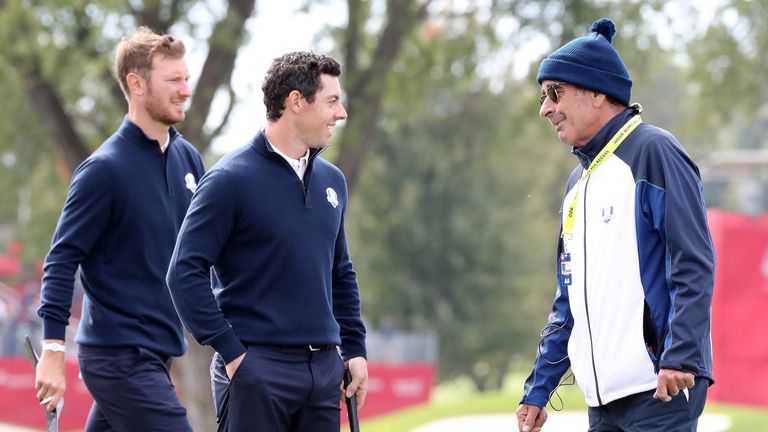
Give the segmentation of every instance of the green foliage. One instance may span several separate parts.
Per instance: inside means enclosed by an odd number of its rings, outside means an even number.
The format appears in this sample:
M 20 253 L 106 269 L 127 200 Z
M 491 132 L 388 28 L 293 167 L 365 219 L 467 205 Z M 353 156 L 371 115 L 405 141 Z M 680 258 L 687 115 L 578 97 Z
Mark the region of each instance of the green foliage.
M 117 40 L 115 24 L 111 23 L 112 33 L 103 28 L 118 17 L 117 2 L 105 1 L 94 3 L 83 0 L 67 2 L 49 0 L 30 2 L 22 1 L 10 3 L 0 14 L 0 20 L 8 25 L 0 25 L 8 35 L 15 43 L 3 45 L 0 54 L 23 76 L 31 72 L 38 72 L 41 78 L 54 82 L 58 93 L 88 145 L 93 148 L 103 140 L 105 131 L 111 131 L 121 120 L 124 110 L 124 104 L 115 104 L 112 93 L 115 84 L 111 74 L 112 51 Z
M 698 115 L 705 121 L 720 123 L 731 119 L 733 115 L 749 113 L 765 104 L 765 97 L 768 92 L 768 85 L 764 77 L 768 63 L 764 54 L 768 48 L 768 29 L 764 18 L 768 12 L 768 1 L 762 0 L 749 1 L 741 0 L 733 0 L 722 5 L 717 11 L 710 26 L 702 37 L 692 41 L 689 46 L 689 52 L 694 66 L 690 72 L 690 79 L 699 85 L 701 109 Z
M 0 202 L 0 225 L 12 227 L 11 237 L 0 239 L 6 241 L 13 239 L 21 240 L 24 246 L 22 259 L 25 264 L 25 278 L 37 278 L 36 265 L 46 252 L 57 217 L 63 203 L 69 176 L 68 170 L 60 165 L 54 138 L 46 134 L 26 92 L 33 83 L 28 80 L 30 71 L 59 83 L 59 91 L 64 100 L 69 100 L 68 108 L 74 113 L 73 119 L 82 124 L 84 134 L 95 147 L 97 142 L 96 125 L 103 121 L 94 118 L 107 118 L 114 109 L 109 109 L 109 104 L 98 103 L 99 93 L 105 91 L 99 79 L 108 67 L 109 56 L 101 51 L 85 53 L 80 46 L 97 37 L 93 28 L 93 20 L 85 10 L 96 11 L 97 7 L 84 1 L 68 2 L 42 1 L 36 2 L 10 1 L 0 11 L 0 39 L 14 42 L 0 45 L 0 68 L 3 78 L 0 82 L 0 153 L 1 159 L 0 182 L 3 186 L 3 198 Z
M 384 316 L 395 317 L 403 328 L 436 331 L 440 337 L 440 379 L 470 374 L 477 388 L 499 388 L 515 352 L 534 353 L 538 329 L 543 323 L 554 286 L 552 252 L 557 236 L 557 213 L 561 184 L 552 192 L 540 187 L 561 182 L 569 170 L 559 171 L 565 151 L 548 135 L 549 145 L 538 145 L 542 125 L 536 118 L 535 89 L 527 103 L 520 103 L 521 88 L 513 84 L 502 93 L 493 93 L 474 71 L 480 60 L 471 39 L 429 24 L 407 45 L 390 78 L 381 127 L 353 202 L 349 220 L 354 257 L 361 277 L 366 316 L 374 323 Z

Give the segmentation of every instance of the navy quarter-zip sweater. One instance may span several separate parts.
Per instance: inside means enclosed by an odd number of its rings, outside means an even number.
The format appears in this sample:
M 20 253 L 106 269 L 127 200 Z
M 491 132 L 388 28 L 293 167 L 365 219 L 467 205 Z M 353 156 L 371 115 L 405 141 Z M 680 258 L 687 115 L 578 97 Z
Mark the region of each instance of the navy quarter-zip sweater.
M 45 339 L 64 339 L 69 319 L 76 271 L 80 267 L 80 275 L 85 294 L 81 319 L 76 339 L 79 344 L 99 347 L 140 346 L 162 355 L 180 356 L 187 350 L 182 327 L 165 284 L 165 276 L 177 234 L 197 183 L 204 172 L 204 165 L 198 152 L 171 127 L 169 146 L 163 154 L 157 141 L 148 138 L 141 129 L 126 117 L 117 131 L 77 168 L 45 262 L 39 314 L 43 321 Z
M 303 183 L 286 160 L 273 150 L 262 131 L 249 144 L 226 155 L 203 177 L 183 223 L 169 269 L 167 283 L 182 322 L 199 343 L 212 346 L 227 363 L 244 353 L 248 344 L 286 345 L 339 344 L 345 359 L 366 355 L 365 330 L 360 313 L 360 301 L 356 274 L 349 258 L 344 226 L 344 215 L 347 204 L 347 188 L 341 170 L 318 156 L 319 150 L 312 149 Z

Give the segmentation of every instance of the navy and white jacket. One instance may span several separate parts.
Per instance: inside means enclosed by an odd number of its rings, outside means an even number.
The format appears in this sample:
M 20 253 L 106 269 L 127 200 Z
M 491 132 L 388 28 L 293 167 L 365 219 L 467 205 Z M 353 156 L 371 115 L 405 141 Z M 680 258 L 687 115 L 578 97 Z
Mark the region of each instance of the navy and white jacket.
M 558 249 L 559 284 L 532 373 L 526 381 L 522 403 L 543 407 L 562 376 L 570 366 L 589 406 L 600 406 L 623 397 L 656 388 L 659 368 L 687 371 L 713 382 L 710 333 L 711 307 L 715 267 L 713 245 L 707 223 L 706 212 L 698 169 L 675 138 L 668 132 L 647 124 L 640 124 L 605 162 L 581 182 L 574 229 L 570 240 L 560 239 Z M 568 179 L 564 209 L 573 201 L 580 176 L 611 138 L 635 113 L 631 108 L 614 117 L 586 146 L 572 150 L 581 162 Z M 561 269 L 567 267 L 565 252 L 570 254 L 571 282 L 568 286 Z
M 347 206 L 347 189 L 345 179 L 339 169 L 318 156 L 320 150 L 312 149 L 303 182 L 284 158 L 274 151 L 261 130 L 250 143 L 226 155 L 203 177 L 184 221 L 167 275 L 168 286 L 182 322 L 199 343 L 212 346 L 227 363 L 238 357 L 251 344 L 283 345 L 332 344 L 340 346 L 345 359 L 366 355 L 364 326 L 361 317 L 357 278 L 349 258 L 344 226 L 344 216 Z
M 165 275 L 179 229 L 197 183 L 204 172 L 204 165 L 198 152 L 171 127 L 169 147 L 162 153 L 157 141 L 148 138 L 141 129 L 126 117 L 118 130 L 78 167 L 74 174 L 63 210 L 53 237 L 52 246 L 45 260 L 39 315 L 43 321 L 43 336 L 47 339 L 64 339 L 69 320 L 76 272 L 80 266 L 80 277 L 85 293 L 81 318 L 76 341 L 80 344 L 99 347 L 140 346 L 162 355 L 180 356 L 187 350 L 182 325 L 175 311 L 165 283 Z

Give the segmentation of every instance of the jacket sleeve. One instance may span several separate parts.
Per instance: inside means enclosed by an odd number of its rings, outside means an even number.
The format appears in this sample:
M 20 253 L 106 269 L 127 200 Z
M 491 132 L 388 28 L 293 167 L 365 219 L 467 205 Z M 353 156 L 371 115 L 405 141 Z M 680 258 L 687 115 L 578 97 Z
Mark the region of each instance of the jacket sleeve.
M 523 394 L 520 403 L 533 405 L 541 408 L 545 406 L 549 399 L 551 394 L 558 386 L 561 378 L 570 367 L 570 361 L 567 352 L 567 347 L 573 325 L 573 319 L 571 315 L 567 290 L 563 285 L 561 280 L 558 276 L 558 286 L 552 308 L 548 318 L 548 323 L 542 332 L 537 354 L 532 371 L 525 382 Z M 563 242 L 561 237 L 558 247 L 557 267 L 560 268 L 560 255 L 563 249 Z
M 231 192 L 237 189 L 223 169 L 214 169 L 203 176 L 190 204 L 189 208 L 181 227 L 170 263 L 166 279 L 175 306 L 182 322 L 193 337 L 202 345 L 210 345 L 221 355 L 226 364 L 247 351 L 218 306 L 211 284 L 211 267 L 218 257 L 233 228 L 237 210 L 236 196 Z
M 664 197 L 651 207 L 652 222 L 665 239 L 668 268 L 667 273 L 671 306 L 668 317 L 668 327 L 659 364 L 660 368 L 688 371 L 697 375 L 711 372 L 706 370 L 710 365 L 710 338 L 711 304 L 714 284 L 715 262 L 713 243 L 708 226 L 702 188 L 698 170 L 675 139 L 669 135 L 663 135 L 656 138 L 654 163 L 662 168 Z
M 37 311 L 43 322 L 43 339 L 65 339 L 65 331 L 69 321 L 76 272 L 79 266 L 99 239 L 110 222 L 112 193 L 110 192 L 111 184 L 107 162 L 92 158 L 82 163 L 74 173 L 66 201 L 53 236 L 51 248 L 45 260 L 41 291 L 41 305 Z
M 344 217 L 342 217 L 335 246 L 334 260 L 332 272 L 333 284 L 333 309 L 335 318 L 340 327 L 341 349 L 344 360 L 348 360 L 355 357 L 367 357 L 365 342 L 366 331 L 361 316 L 361 305 L 358 282 L 349 254 L 345 231 Z M 343 196 L 346 210 L 347 195 L 345 186 Z

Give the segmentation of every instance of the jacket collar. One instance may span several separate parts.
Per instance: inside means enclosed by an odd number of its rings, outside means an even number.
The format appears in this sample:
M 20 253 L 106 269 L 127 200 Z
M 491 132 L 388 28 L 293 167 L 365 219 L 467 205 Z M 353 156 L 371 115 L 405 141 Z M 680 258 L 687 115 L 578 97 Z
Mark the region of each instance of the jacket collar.
M 269 144 L 263 129 L 260 129 L 256 136 L 252 139 L 251 146 L 257 153 L 264 155 L 282 158 Z M 309 154 L 308 167 L 314 159 L 323 151 L 327 148 L 327 146 L 322 148 L 311 148 Z
M 586 170 L 594 159 L 624 124 L 628 121 L 636 114 L 635 110 L 631 108 L 627 108 L 622 112 L 618 114 L 607 123 L 603 127 L 588 143 L 581 147 L 573 147 L 571 152 L 579 158 L 580 163 Z
M 118 133 L 126 138 L 128 142 L 133 143 L 142 147 L 151 147 L 160 150 L 160 145 L 157 140 L 149 138 L 140 127 L 130 120 L 127 115 L 124 118 L 122 123 L 118 129 Z M 182 136 L 172 125 L 169 129 L 169 146 L 176 138 Z

